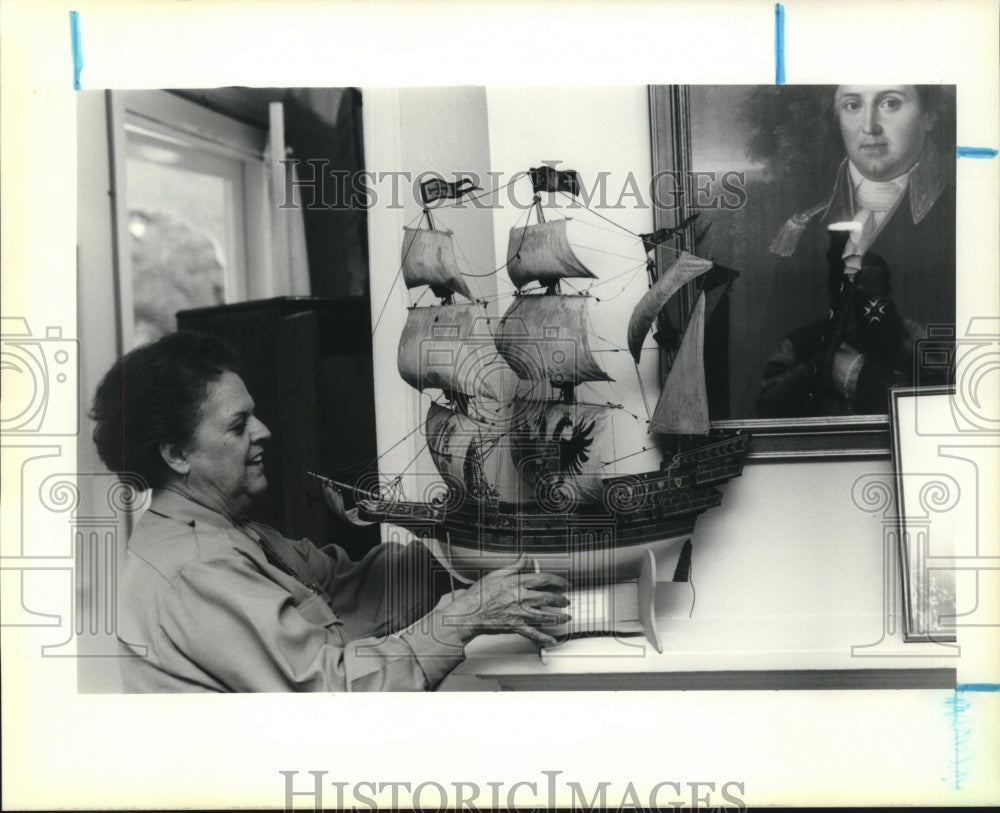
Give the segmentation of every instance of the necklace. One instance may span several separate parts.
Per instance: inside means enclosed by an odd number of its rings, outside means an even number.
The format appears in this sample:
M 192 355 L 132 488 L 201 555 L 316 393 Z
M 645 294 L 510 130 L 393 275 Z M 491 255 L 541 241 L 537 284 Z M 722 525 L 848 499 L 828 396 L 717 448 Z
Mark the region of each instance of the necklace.
M 263 552 L 268 562 L 304 585 L 313 593 L 320 596 L 331 607 L 331 597 L 323 588 L 314 582 L 304 579 L 277 553 L 272 546 L 253 529 L 240 521 L 235 519 L 225 512 L 221 512 L 207 505 L 184 491 L 167 486 L 165 490 L 169 490 L 223 517 L 237 530 L 256 544 Z
M 314 582 L 304 579 L 275 551 L 273 547 L 252 528 L 233 518 L 226 516 L 231 525 L 260 547 L 268 561 L 273 565 L 306 586 L 312 592 L 320 596 L 329 604 L 330 598 L 324 589 Z

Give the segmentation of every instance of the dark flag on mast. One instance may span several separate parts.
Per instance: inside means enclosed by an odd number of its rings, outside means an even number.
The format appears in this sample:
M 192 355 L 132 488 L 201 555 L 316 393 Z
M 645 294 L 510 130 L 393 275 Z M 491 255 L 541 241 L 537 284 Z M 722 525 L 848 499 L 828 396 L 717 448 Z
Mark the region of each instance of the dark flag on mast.
M 530 168 L 528 173 L 533 185 L 533 189 L 536 194 L 541 191 L 552 192 L 565 192 L 575 196 L 579 194 L 579 181 L 577 171 L 573 170 L 558 171 L 552 166 L 547 165 L 540 167 Z
M 448 182 L 438 177 L 433 177 L 420 183 L 421 198 L 424 207 L 440 199 L 459 199 L 464 195 L 480 189 L 471 178 L 461 178 L 453 182 Z
M 644 250 L 648 253 L 652 251 L 655 247 L 680 234 L 690 224 L 698 217 L 700 213 L 694 213 L 675 226 L 660 228 L 653 232 L 638 235 L 644 244 Z

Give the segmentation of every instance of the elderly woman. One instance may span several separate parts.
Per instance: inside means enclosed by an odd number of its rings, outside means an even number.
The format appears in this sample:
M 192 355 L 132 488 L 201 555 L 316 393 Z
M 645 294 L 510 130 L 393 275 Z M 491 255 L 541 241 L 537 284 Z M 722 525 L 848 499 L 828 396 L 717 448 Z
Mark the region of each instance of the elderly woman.
M 444 596 L 430 612 L 396 632 L 385 588 L 393 571 L 410 570 L 428 558 L 423 545 L 380 545 L 355 564 L 335 544 L 320 550 L 307 540 L 291 541 L 270 527 L 243 519 L 254 497 L 267 489 L 264 445 L 271 433 L 254 414 L 254 403 L 237 372 L 235 358 L 219 339 L 179 331 L 129 353 L 111 368 L 99 386 L 93 403 L 94 439 L 103 462 L 114 472 L 138 474 L 152 490 L 150 506 L 134 528 L 120 581 L 120 638 L 137 656 L 122 661 L 123 680 L 127 691 L 357 691 L 434 689 L 464 657 L 464 645 L 479 633 L 517 632 L 539 643 L 553 642 L 538 626 L 566 622 L 565 580 L 553 574 L 495 570 L 466 589 Z

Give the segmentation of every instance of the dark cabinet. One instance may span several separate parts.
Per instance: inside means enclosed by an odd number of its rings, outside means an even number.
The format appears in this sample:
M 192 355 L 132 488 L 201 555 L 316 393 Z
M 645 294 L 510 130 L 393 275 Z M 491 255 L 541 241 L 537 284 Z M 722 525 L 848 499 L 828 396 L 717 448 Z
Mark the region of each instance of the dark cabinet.
M 290 538 L 308 537 L 320 546 L 334 540 L 356 558 L 379 542 L 378 526 L 360 528 L 344 525 L 326 508 L 318 482 L 307 475 L 308 470 L 351 483 L 368 468 L 375 468 L 377 455 L 370 310 L 368 298 L 281 297 L 273 299 L 183 311 L 177 314 L 178 328 L 208 333 L 227 340 L 240 357 L 242 377 L 256 404 L 256 414 L 270 429 L 273 437 L 266 450 L 268 491 L 257 500 L 251 517 L 274 526 Z

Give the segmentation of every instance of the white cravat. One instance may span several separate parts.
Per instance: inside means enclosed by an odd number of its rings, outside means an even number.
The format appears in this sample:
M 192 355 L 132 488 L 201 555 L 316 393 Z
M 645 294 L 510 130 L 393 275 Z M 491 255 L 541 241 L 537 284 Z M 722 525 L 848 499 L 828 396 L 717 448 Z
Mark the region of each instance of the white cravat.
M 848 168 L 853 190 L 853 198 L 855 206 L 853 221 L 861 224 L 861 228 L 852 231 L 844 250 L 845 271 L 851 279 L 860 269 L 860 258 L 871 245 L 887 217 L 893 210 L 907 189 L 909 178 L 909 171 L 889 181 L 883 182 L 874 181 L 864 177 L 851 161 Z

